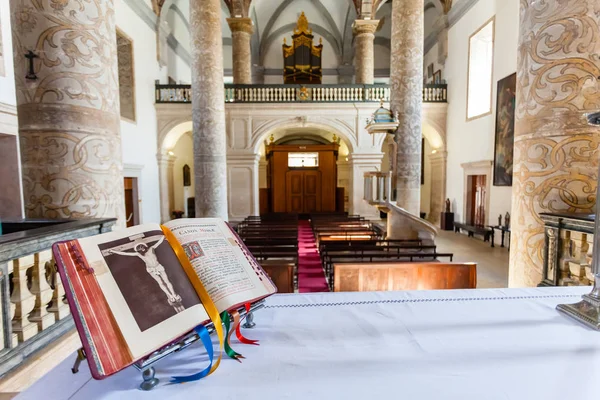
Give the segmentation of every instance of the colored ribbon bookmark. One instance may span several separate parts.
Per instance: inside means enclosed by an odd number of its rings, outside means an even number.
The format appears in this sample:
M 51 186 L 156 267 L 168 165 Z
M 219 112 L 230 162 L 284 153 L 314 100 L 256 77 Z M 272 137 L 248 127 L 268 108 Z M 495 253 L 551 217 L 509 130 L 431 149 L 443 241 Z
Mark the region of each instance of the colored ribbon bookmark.
M 224 323 L 226 330 L 226 335 L 225 333 L 226 338 L 224 346 L 226 354 L 231 358 L 237 360 L 235 361 L 241 362 L 240 359 L 244 358 L 242 355 L 236 352 L 231 348 L 230 341 L 231 336 L 234 330 L 231 327 L 230 317 L 227 311 L 225 311 L 221 314 L 221 318 Z M 238 315 L 238 324 L 239 322 L 239 313 Z M 235 326 L 235 319 L 234 324 Z
M 211 365 L 210 369 L 206 375 L 210 375 L 219 367 L 222 356 L 222 352 L 224 347 L 224 335 L 221 318 L 215 305 L 196 273 L 183 248 L 172 232 L 166 226 L 160 226 L 167 241 L 175 253 L 178 259 L 199 297 L 209 317 L 213 324 L 219 340 L 219 350 L 218 357 L 213 364 L 211 357 Z M 188 377 L 178 377 L 173 379 L 179 383 L 201 379 L 204 371 L 197 373 Z M 213 352 L 212 343 L 208 337 L 206 341 L 200 333 L 204 331 L 199 327 L 195 328 L 208 352 L 210 348 L 209 356 Z M 194 378 L 199 375 L 201 378 Z M 202 334 L 205 336 L 208 332 Z
M 241 324 L 236 325 L 236 335 L 239 341 L 244 344 L 255 345 L 259 345 L 258 340 L 252 340 L 245 337 L 243 335 L 241 331 Z M 247 316 L 250 311 L 250 303 L 246 303 L 245 306 Z M 237 310 L 233 312 L 237 313 Z
M 198 334 L 204 346 L 209 357 L 209 364 L 207 368 L 200 372 L 196 374 L 188 376 L 176 377 L 172 377 L 171 383 L 183 383 L 196 381 L 201 379 L 209 375 L 211 371 L 213 364 L 214 353 L 213 352 L 213 347 L 209 331 L 202 325 L 195 328 L 196 333 Z

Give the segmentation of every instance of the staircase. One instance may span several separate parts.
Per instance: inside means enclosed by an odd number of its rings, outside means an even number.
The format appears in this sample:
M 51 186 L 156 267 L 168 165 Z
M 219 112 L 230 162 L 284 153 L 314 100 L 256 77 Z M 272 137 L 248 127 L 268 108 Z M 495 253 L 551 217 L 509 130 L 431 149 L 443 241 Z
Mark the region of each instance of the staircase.
M 420 239 L 434 243 L 438 233 L 438 229 L 431 223 L 414 215 L 397 205 L 392 192 L 391 178 L 391 172 L 367 172 L 364 176 L 364 200 L 376 207 L 380 210 L 388 214 L 387 223 L 387 239 L 399 240 L 402 239 Z

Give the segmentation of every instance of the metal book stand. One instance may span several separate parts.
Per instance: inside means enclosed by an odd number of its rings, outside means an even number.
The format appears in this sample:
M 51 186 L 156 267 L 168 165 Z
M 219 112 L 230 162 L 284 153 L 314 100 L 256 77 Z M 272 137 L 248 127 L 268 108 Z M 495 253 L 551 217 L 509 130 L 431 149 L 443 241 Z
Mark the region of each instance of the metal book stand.
M 156 351 L 147 357 L 133 364 L 136 369 L 142 373 L 142 382 L 139 389 L 146 391 L 151 390 L 158 385 L 159 379 L 155 377 L 155 363 L 172 354 L 180 351 L 186 348 L 200 339 L 196 332 L 191 332 L 178 341 L 168 345 Z M 246 318 L 242 327 L 249 329 L 256 326 L 253 313 L 258 310 L 264 307 L 264 299 L 252 304 L 247 314 L 245 308 L 238 310 L 242 319 Z M 86 359 L 85 349 L 81 348 L 77 352 L 77 356 L 72 369 L 73 374 L 78 373 L 81 362 Z M 215 333 L 214 325 L 211 321 L 206 327 L 210 334 Z

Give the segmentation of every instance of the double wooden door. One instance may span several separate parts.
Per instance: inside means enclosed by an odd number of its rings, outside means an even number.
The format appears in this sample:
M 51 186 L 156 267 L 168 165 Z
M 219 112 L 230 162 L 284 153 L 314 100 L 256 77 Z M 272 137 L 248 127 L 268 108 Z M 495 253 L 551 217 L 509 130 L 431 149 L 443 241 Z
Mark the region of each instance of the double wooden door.
M 286 212 L 295 213 L 309 213 L 322 211 L 321 202 L 321 172 L 317 170 L 291 170 L 286 173 Z

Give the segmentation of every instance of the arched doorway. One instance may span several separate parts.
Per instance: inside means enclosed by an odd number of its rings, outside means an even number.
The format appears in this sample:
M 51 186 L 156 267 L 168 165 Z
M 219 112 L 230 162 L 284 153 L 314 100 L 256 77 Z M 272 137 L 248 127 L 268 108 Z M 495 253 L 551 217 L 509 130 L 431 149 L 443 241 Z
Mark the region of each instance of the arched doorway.
M 348 211 L 349 205 L 351 177 L 348 159 L 350 151 L 348 143 L 333 130 L 322 127 L 303 127 L 283 126 L 271 131 L 259 147 L 259 186 L 260 212 L 296 212 L 301 214 L 315 212 Z

